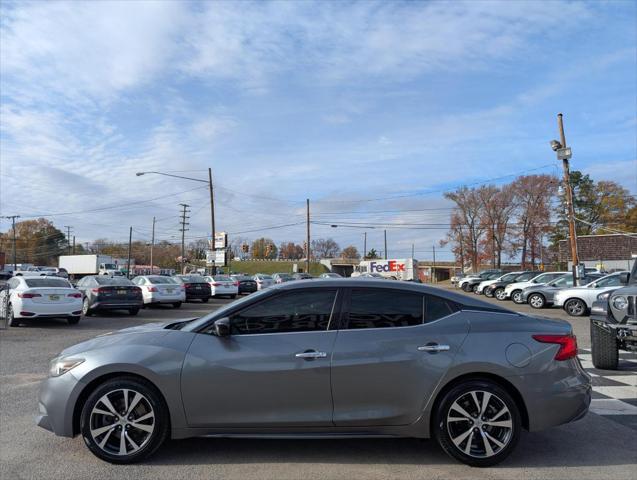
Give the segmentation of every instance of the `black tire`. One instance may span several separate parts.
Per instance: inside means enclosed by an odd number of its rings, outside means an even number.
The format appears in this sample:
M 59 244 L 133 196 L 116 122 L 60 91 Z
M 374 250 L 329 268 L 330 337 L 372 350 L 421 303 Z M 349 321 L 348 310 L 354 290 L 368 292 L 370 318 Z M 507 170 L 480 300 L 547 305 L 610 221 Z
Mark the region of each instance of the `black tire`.
M 471 287 L 471 292 L 476 293 L 477 293 L 478 285 L 479 284 L 473 284 Z
M 497 300 L 501 301 L 505 301 L 506 299 L 504 296 L 504 289 L 503 287 L 499 287 L 494 290 L 494 296 Z
M 183 302 L 175 302 L 174 304 L 173 302 L 173 307 L 177 309 L 181 307 L 182 303 Z
M 132 308 L 128 310 L 130 315 L 132 316 L 136 316 L 139 313 L 140 309 L 139 307 L 135 307 L 137 308 Z
M 202 301 L 202 303 L 207 303 L 209 300 L 209 298 L 204 298 L 200 301 Z
M 546 305 L 546 300 L 545 298 L 542 294 L 538 293 L 533 293 L 528 297 L 527 302 L 531 307 L 537 309 L 541 309 L 545 307 Z
M 563 308 L 569 316 L 580 317 L 586 315 L 588 309 L 586 303 L 582 300 L 577 298 L 573 298 L 566 301 Z
M 461 288 L 463 291 L 468 292 L 470 291 L 470 288 L 468 283 L 464 283 Z
M 128 464 L 137 462 L 152 455 L 162 444 L 169 435 L 169 411 L 162 396 L 152 384 L 140 378 L 127 376 L 110 379 L 98 386 L 91 392 L 83 406 L 80 419 L 80 430 L 85 443 L 91 452 L 99 458 L 108 462 L 118 464 Z M 117 397 L 114 393 L 122 390 L 129 390 L 129 400 L 137 393 L 141 394 L 144 398 L 138 403 L 138 407 L 129 414 L 128 419 L 135 416 L 135 410 L 139 408 L 150 407 L 154 413 L 153 430 L 143 442 L 139 442 L 140 449 L 128 455 L 119 455 L 108 451 L 112 443 L 107 440 L 102 449 L 91 433 L 92 426 L 98 428 L 94 423 L 96 419 L 91 417 L 93 410 L 103 396 L 109 394 L 109 401 L 125 421 L 127 416 L 122 414 L 124 409 L 121 403 L 113 402 Z M 121 432 L 125 428 L 117 424 L 115 415 L 101 417 L 110 418 L 116 428 L 110 433 L 104 433 L 112 436 L 115 449 L 120 444 Z M 132 448 L 132 442 L 124 440 L 125 448 Z M 97 435 L 100 441 L 104 440 L 103 436 Z M 147 427 L 149 421 L 145 420 Z M 130 430 L 132 436 L 134 430 Z M 100 405 L 101 410 L 105 408 Z
M 516 304 L 523 304 L 524 302 L 522 298 L 522 291 L 520 290 L 514 290 L 511 294 L 510 299 Z
M 234 299 L 238 296 L 236 295 L 230 295 L 229 297 L 230 299 Z
M 15 318 L 12 305 L 8 303 L 7 322 L 7 326 L 10 327 L 16 327 L 20 326 L 20 319 Z
M 437 404 L 432 428 L 434 436 L 442 448 L 447 454 L 465 464 L 476 467 L 487 467 L 495 465 L 503 461 L 514 449 L 519 439 L 522 426 L 520 413 L 517 405 L 509 393 L 498 385 L 487 380 L 468 380 L 449 389 Z M 495 412 L 500 410 L 504 405 L 509 411 L 496 419 L 499 423 L 508 422 L 511 428 L 487 425 L 481 428 L 482 420 L 491 416 L 495 417 Z M 466 405 L 465 411 L 472 415 L 469 425 L 463 421 L 448 422 L 448 418 L 453 411 L 453 418 L 467 418 L 451 407 L 457 400 L 459 406 L 465 402 L 471 402 Z M 481 414 L 471 396 L 471 392 L 476 392 L 476 397 L 479 402 L 484 402 L 485 392 L 491 395 L 485 409 Z M 457 440 L 463 435 L 459 433 L 453 438 L 452 434 L 461 431 L 472 432 L 456 445 L 453 440 Z M 488 435 L 499 438 L 504 447 L 499 447 L 484 435 Z M 486 442 L 492 450 L 492 455 L 487 451 Z M 480 449 L 484 450 L 484 456 L 480 455 Z M 470 453 L 464 453 L 468 447 Z M 476 407 L 469 408 L 472 404 Z
M 488 298 L 493 298 L 493 291 L 491 289 L 485 288 L 484 291 L 485 296 Z
M 71 316 L 66 318 L 69 325 L 74 325 L 78 324 L 81 318 L 81 316 Z
M 592 362 L 595 368 L 606 370 L 616 370 L 618 367 L 619 353 L 618 343 L 616 337 L 613 332 L 609 332 L 591 322 L 590 330 L 591 338 Z
M 86 316 L 91 316 L 95 313 L 94 312 L 90 307 L 88 297 L 85 297 L 83 301 L 83 315 Z

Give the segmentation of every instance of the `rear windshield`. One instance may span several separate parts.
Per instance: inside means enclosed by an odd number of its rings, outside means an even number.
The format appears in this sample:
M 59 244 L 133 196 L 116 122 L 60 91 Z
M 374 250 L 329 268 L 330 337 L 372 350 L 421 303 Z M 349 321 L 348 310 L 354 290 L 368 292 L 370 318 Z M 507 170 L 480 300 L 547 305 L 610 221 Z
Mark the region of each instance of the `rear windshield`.
M 204 277 L 196 275 L 182 275 L 177 278 L 179 278 L 185 283 L 207 283 Z
M 134 285 L 131 281 L 124 277 L 95 276 L 95 279 L 99 285 L 105 285 L 127 286 Z
M 264 279 L 269 280 L 267 279 L 272 279 L 272 277 L 268 275 L 258 274 L 255 276 L 260 279 Z
M 174 279 L 170 277 L 160 276 L 148 276 L 147 279 L 151 284 L 177 284 L 178 282 L 174 280 Z
M 229 276 L 223 275 L 217 275 L 213 277 L 214 279 L 214 281 L 218 281 L 229 282 L 233 281 Z
M 69 288 L 72 288 L 68 281 L 59 278 L 41 277 L 36 278 L 31 278 L 25 279 L 26 285 L 31 288 L 44 287 Z
M 237 281 L 244 281 L 253 280 L 253 278 L 248 276 L 237 275 L 233 275 L 231 278 Z

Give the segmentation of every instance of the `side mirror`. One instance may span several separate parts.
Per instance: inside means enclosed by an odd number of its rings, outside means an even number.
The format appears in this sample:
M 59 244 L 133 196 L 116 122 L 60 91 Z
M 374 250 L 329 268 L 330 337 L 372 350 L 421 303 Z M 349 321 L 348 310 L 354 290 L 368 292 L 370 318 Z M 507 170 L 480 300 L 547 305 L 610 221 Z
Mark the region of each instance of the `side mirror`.
M 226 317 L 219 319 L 214 322 L 214 332 L 216 336 L 221 337 L 225 337 L 230 336 L 230 322 L 229 318 Z
M 630 277 L 630 273 L 626 272 L 624 272 L 619 275 L 620 282 L 623 284 L 628 284 Z

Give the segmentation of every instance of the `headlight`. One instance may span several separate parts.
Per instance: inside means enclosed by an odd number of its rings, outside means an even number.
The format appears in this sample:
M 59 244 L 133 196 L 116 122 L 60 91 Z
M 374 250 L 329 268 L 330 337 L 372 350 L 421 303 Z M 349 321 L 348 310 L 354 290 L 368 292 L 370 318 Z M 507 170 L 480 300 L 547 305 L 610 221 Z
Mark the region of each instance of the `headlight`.
M 625 309 L 628 306 L 628 302 L 625 296 L 618 296 L 613 299 L 613 305 L 616 309 L 621 310 Z
M 596 297 L 597 299 L 597 301 L 607 301 L 612 292 L 608 291 L 610 292 L 605 292 L 601 293 Z
M 49 370 L 49 377 L 56 377 L 61 375 L 65 373 L 79 365 L 85 361 L 83 358 L 65 358 L 62 357 L 53 359 L 50 363 Z

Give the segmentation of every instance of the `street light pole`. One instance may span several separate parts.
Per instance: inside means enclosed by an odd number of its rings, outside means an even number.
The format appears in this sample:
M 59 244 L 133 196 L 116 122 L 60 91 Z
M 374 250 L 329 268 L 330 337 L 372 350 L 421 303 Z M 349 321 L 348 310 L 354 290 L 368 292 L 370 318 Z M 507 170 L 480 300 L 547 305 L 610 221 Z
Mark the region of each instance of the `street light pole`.
M 310 200 L 306 198 L 306 213 L 307 217 L 306 234 L 306 273 L 310 274 L 309 273 L 310 269 L 310 257 L 311 253 L 310 238 Z

